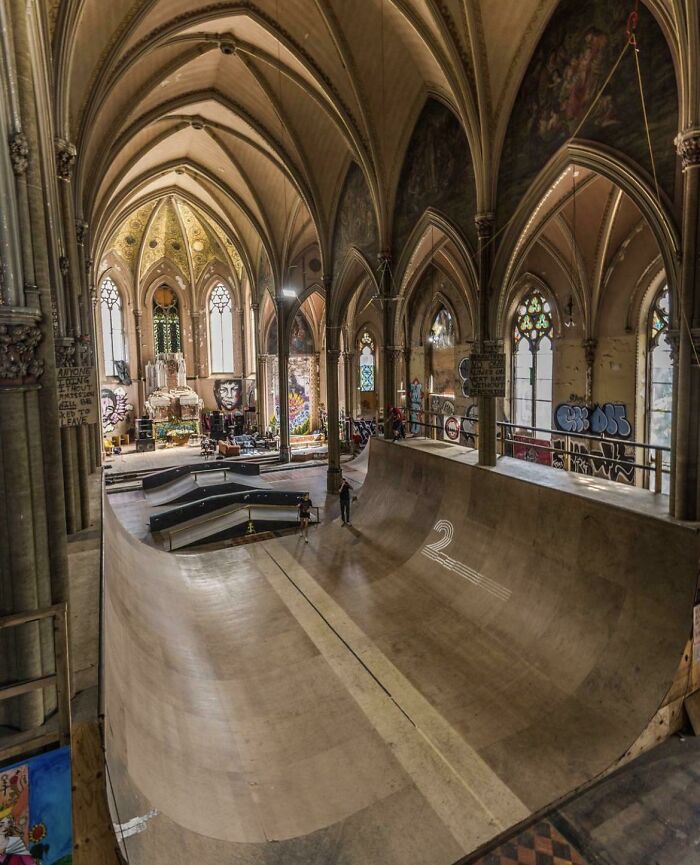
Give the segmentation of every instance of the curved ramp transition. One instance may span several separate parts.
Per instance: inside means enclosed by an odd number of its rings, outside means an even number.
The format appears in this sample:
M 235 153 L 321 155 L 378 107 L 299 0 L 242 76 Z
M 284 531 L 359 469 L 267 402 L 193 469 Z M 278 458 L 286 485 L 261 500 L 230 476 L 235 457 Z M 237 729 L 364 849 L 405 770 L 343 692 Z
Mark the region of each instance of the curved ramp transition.
M 384 865 L 449 865 L 506 829 L 608 770 L 642 733 L 669 689 L 689 634 L 698 558 L 697 534 L 690 528 L 558 490 L 406 447 L 372 441 L 369 473 L 348 529 L 335 522 L 313 531 L 308 546 L 295 537 L 199 555 L 170 555 L 134 540 L 105 503 L 105 600 L 107 753 L 122 822 L 158 810 L 145 830 L 127 840 L 132 865 L 167 865 L 212 861 L 260 865 L 380 863 Z

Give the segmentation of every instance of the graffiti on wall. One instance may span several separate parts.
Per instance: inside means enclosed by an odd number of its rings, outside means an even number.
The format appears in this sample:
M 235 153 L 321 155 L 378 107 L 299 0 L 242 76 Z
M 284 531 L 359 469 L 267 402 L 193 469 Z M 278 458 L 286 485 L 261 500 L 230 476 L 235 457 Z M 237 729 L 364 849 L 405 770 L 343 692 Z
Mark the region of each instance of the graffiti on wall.
M 118 386 L 114 388 L 105 387 L 101 388 L 101 412 L 103 432 L 108 433 L 113 431 L 120 424 L 129 420 L 129 413 L 134 409 L 133 405 L 129 403 L 126 391 L 123 387 Z
M 569 438 L 569 462 L 570 470 L 576 473 L 633 485 L 635 480 L 635 456 L 633 447 L 618 439 L 604 439 L 596 440 Z M 554 436 L 553 443 L 552 465 L 556 468 L 565 469 L 566 438 Z
M 416 378 L 410 383 L 409 390 L 410 431 L 413 435 L 420 433 L 420 426 L 423 420 L 423 408 L 424 392 L 421 382 Z
M 569 433 L 589 433 L 595 435 L 604 435 L 617 438 L 631 438 L 632 428 L 626 414 L 626 406 L 621 403 L 607 403 L 588 406 L 580 404 L 562 403 L 556 407 L 554 415 L 555 425 L 558 430 Z
M 0 854 L 8 865 L 70 865 L 72 858 L 71 768 L 69 748 L 62 748 L 0 770 Z
M 377 422 L 373 419 L 361 419 L 352 419 L 354 434 L 358 436 L 360 448 L 364 448 L 371 436 L 376 435 L 377 431 Z
M 242 407 L 243 384 L 241 379 L 216 379 L 214 383 L 214 397 L 219 410 L 226 412 L 240 411 Z

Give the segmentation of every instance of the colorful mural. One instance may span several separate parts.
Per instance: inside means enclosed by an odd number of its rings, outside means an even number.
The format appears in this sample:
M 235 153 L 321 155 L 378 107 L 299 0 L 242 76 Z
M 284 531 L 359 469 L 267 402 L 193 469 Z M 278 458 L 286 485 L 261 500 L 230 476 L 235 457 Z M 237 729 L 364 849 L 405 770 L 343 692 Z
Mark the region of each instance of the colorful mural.
M 578 0 L 564 0 L 558 6 L 529 65 L 514 107 L 502 157 L 499 184 L 499 223 L 508 219 L 534 177 L 567 138 L 577 132 L 577 138 L 597 141 L 615 148 L 635 160 L 651 175 L 651 163 L 642 110 L 634 53 L 628 49 L 614 76 L 596 103 L 596 97 L 619 56 L 627 38 L 626 25 L 631 5 L 623 0 L 611 0 L 582 3 Z M 671 54 L 662 32 L 650 11 L 640 3 L 637 32 L 638 54 L 659 183 L 673 197 L 676 155 L 672 143 L 678 127 L 678 103 L 674 70 Z M 576 131 L 585 117 L 584 127 Z
M 314 342 L 310 326 L 303 313 L 298 312 L 292 324 L 290 336 L 290 355 L 312 355 L 315 350 Z M 278 338 L 276 316 L 274 316 L 269 326 L 266 344 L 266 353 L 272 355 L 278 355 Z
M 296 357 L 289 360 L 289 426 L 291 435 L 305 435 L 311 431 L 311 397 L 312 391 L 311 358 L 305 357 Z
M 365 178 L 359 166 L 353 162 L 348 171 L 341 195 L 336 218 L 333 247 L 333 272 L 339 274 L 347 251 L 354 246 L 367 256 L 373 267 L 378 251 L 378 232 L 374 210 Z
M 243 387 L 242 379 L 237 379 L 217 379 L 214 383 L 214 396 L 218 407 L 222 412 L 242 411 Z
M 69 748 L 62 748 L 0 770 L 0 861 L 5 865 L 71 865 L 72 855 L 71 766 Z
M 126 422 L 129 418 L 129 413 L 134 409 L 133 405 L 129 403 L 126 391 L 123 387 L 118 386 L 114 388 L 109 388 L 105 387 L 101 388 L 101 411 L 103 432 L 108 433 L 114 431 L 119 424 Z
M 476 188 L 468 143 L 459 121 L 446 106 L 434 99 L 429 99 L 419 117 L 407 150 L 400 177 L 395 207 L 393 247 L 397 257 L 401 255 L 410 234 L 421 215 L 429 206 L 442 213 L 461 230 L 467 239 L 472 240 L 475 232 L 474 219 L 476 208 Z

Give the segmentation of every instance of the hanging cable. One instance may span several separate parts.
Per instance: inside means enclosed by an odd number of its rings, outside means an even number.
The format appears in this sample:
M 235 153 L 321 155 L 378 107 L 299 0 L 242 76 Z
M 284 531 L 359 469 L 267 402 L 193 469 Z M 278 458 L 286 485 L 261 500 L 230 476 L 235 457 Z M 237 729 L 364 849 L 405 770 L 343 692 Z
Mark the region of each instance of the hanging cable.
M 279 33 L 277 34 L 277 53 L 278 65 L 277 69 L 278 79 L 278 109 L 277 111 L 280 122 L 280 143 L 283 147 L 285 138 L 285 125 L 282 112 L 283 106 L 282 92 L 281 47 Z M 288 212 L 287 193 L 287 180 L 286 171 L 282 170 L 283 190 L 284 212 L 284 230 L 283 245 L 286 240 L 289 227 L 288 222 L 289 216 Z M 279 30 L 280 26 L 279 5 L 279 0 L 276 0 L 276 23 Z M 281 292 L 283 287 L 281 284 L 279 287 Z M 286 251 L 283 247 L 283 252 L 286 256 Z

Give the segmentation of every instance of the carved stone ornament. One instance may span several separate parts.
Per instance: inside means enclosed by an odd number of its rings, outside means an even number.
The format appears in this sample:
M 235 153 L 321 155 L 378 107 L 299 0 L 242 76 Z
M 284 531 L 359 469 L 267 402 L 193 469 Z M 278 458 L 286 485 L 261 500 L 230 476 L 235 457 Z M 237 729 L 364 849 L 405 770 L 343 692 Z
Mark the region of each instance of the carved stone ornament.
M 72 340 L 59 341 L 56 342 L 55 348 L 56 366 L 60 368 L 72 367 L 76 366 L 76 343 Z
M 84 245 L 87 239 L 88 223 L 83 220 L 76 220 L 76 237 L 78 245 Z
M 487 239 L 492 235 L 495 222 L 495 214 L 492 212 L 483 212 L 475 215 L 475 222 L 478 238 L 483 239 Z
M 70 181 L 76 159 L 77 153 L 75 146 L 68 142 L 56 140 L 56 158 L 57 174 L 58 178 L 66 181 Z
M 11 162 L 13 170 L 16 176 L 22 176 L 26 173 L 29 162 L 29 147 L 27 139 L 24 133 L 18 131 L 11 135 L 9 139 L 9 149 Z
M 61 256 L 59 259 L 59 267 L 61 275 L 65 280 L 68 276 L 69 272 L 69 260 L 67 256 Z
M 91 338 L 86 335 L 82 335 L 76 342 L 76 353 L 75 355 L 76 365 L 80 367 L 89 367 L 93 366 L 93 352 Z
M 685 171 L 688 167 L 700 166 L 700 129 L 692 129 L 678 135 L 676 139 L 677 152 L 681 158 L 682 168 Z
M 37 349 L 43 337 L 40 328 L 34 324 L 20 324 L 0 323 L 0 386 L 33 384 L 44 372 L 44 361 L 37 357 Z

